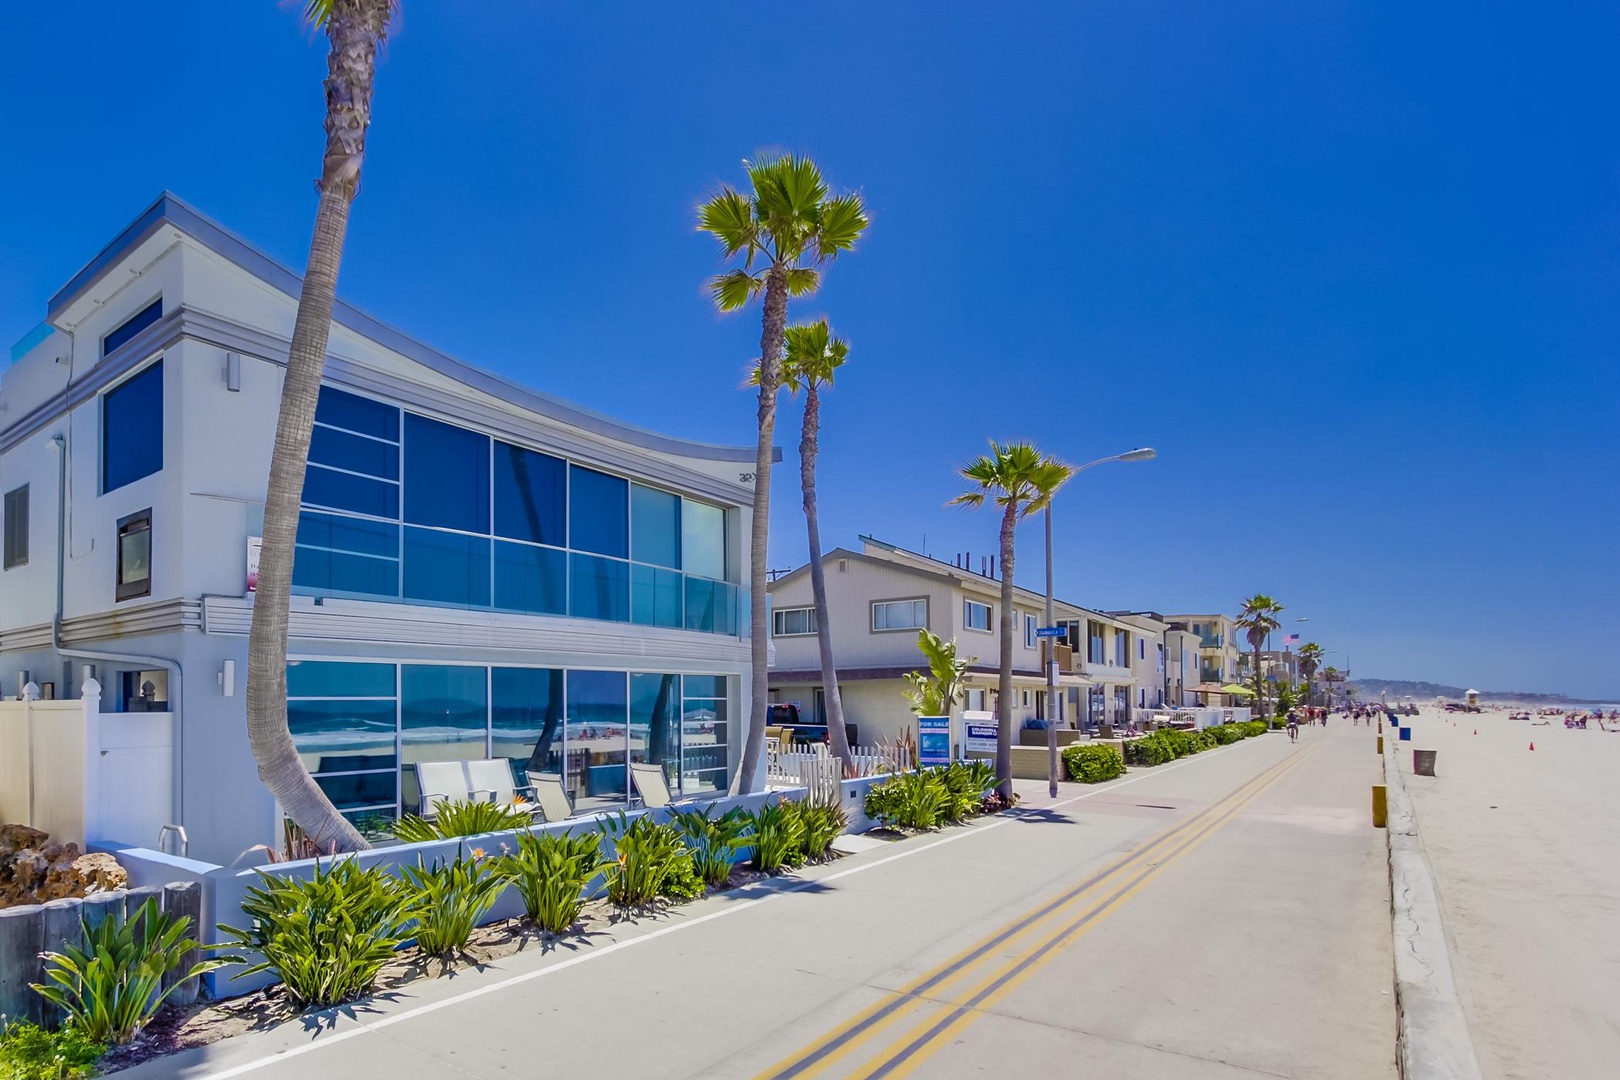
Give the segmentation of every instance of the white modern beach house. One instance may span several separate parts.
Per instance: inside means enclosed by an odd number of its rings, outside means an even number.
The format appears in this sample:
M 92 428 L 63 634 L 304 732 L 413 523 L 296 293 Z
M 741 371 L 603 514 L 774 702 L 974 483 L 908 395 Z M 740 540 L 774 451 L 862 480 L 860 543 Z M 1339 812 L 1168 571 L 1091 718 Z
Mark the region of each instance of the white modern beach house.
M 335 314 L 298 531 L 289 667 L 289 722 L 307 768 L 343 812 L 369 831 L 418 806 L 415 762 L 491 757 L 561 775 L 581 808 L 623 801 L 629 762 L 659 761 L 676 792 L 724 790 L 733 779 L 749 705 L 745 596 L 753 450 L 667 438 L 565 403 L 456 360 L 341 302 Z M 226 863 L 251 844 L 277 842 L 282 818 L 256 773 L 245 735 L 246 646 L 268 465 L 300 277 L 169 194 L 156 200 L 49 300 L 44 322 L 17 345 L 0 381 L 0 525 L 0 686 L 7 698 L 71 699 L 100 686 L 99 738 L 117 746 L 121 722 L 167 752 L 143 757 L 144 787 L 104 774 L 94 783 L 147 792 L 141 820 L 183 826 L 193 856 Z M 118 838 L 155 846 L 156 835 Z M 51 778 L 32 777 L 36 799 Z

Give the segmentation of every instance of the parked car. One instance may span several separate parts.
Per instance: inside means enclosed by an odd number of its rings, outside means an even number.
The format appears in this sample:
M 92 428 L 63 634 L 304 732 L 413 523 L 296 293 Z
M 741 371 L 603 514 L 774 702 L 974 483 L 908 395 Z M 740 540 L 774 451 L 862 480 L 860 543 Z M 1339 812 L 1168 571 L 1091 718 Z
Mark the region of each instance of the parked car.
M 827 725 L 807 722 L 802 718 L 797 703 L 771 703 L 768 710 L 767 727 L 783 728 L 789 732 L 792 742 L 798 744 L 828 743 L 830 739 Z M 846 722 L 845 729 L 850 746 L 858 746 L 857 725 Z

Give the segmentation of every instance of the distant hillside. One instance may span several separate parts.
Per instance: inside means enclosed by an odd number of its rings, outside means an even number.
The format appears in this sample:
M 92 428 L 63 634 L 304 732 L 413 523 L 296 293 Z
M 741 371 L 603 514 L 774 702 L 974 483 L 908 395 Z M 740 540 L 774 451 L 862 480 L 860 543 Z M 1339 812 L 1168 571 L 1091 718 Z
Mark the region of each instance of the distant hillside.
M 1467 688 L 1416 680 L 1353 679 L 1350 684 L 1356 687 L 1358 698 L 1365 701 L 1377 699 L 1382 693 L 1392 697 L 1411 697 L 1421 701 L 1440 697 L 1461 701 Z M 1522 702 L 1544 702 L 1550 704 L 1585 704 L 1593 702 L 1586 699 L 1577 699 L 1561 694 L 1490 690 L 1480 690 L 1481 698 Z

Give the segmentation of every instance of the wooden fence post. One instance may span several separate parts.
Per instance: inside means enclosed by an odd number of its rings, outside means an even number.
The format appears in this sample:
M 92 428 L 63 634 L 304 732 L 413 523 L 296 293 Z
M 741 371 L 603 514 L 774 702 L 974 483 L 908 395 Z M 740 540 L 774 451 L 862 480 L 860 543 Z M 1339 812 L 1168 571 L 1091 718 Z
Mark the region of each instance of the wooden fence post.
M 200 942 L 204 936 L 200 925 L 202 913 L 202 890 L 198 882 L 170 883 L 162 889 L 163 910 L 173 918 L 187 917 L 190 921 L 186 935 Z M 178 986 L 169 999 L 175 1003 L 183 1005 L 194 1001 L 198 995 L 200 978 L 182 978 L 187 971 L 202 959 L 200 946 L 184 953 L 175 969 L 164 976 L 163 988 Z
M 30 983 L 38 981 L 39 964 L 38 955 L 44 943 L 44 921 L 42 908 L 38 905 L 25 905 L 0 909 L 0 1012 L 10 1020 L 26 1020 L 38 1023 L 42 1022 L 44 1001 L 31 988 Z
M 83 941 L 81 916 L 82 900 L 78 898 L 64 898 L 50 901 L 41 906 L 43 930 L 42 939 L 42 951 L 62 953 L 67 946 L 80 946 Z M 47 1026 L 55 1026 L 64 1018 L 57 1007 L 48 1002 L 40 1000 L 42 1022 Z M 46 963 L 41 959 L 36 962 L 33 982 L 45 983 Z

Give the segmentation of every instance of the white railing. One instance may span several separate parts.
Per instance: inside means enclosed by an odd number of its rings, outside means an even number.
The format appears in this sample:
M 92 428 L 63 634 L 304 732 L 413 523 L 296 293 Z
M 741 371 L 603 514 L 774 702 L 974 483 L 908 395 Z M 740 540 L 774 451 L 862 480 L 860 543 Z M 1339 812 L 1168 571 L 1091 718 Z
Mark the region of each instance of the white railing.
M 837 758 L 831 754 L 826 744 L 814 744 L 785 750 L 772 745 L 772 740 L 767 740 L 767 769 L 768 785 L 774 787 L 806 787 L 815 795 L 836 796 L 839 782 L 844 779 L 883 776 L 912 769 L 916 766 L 911 749 L 906 746 L 851 747 L 852 776 L 846 777 Z

